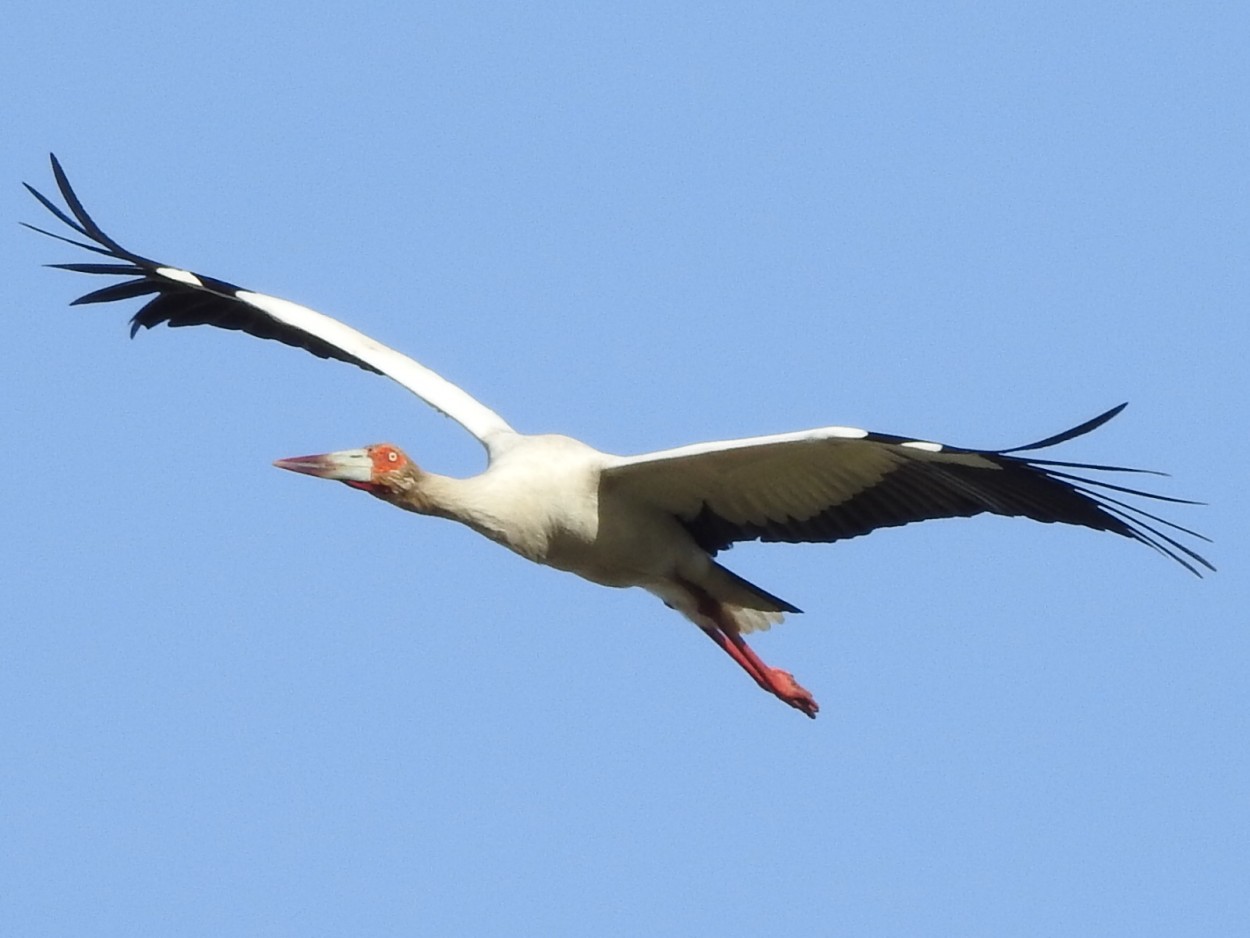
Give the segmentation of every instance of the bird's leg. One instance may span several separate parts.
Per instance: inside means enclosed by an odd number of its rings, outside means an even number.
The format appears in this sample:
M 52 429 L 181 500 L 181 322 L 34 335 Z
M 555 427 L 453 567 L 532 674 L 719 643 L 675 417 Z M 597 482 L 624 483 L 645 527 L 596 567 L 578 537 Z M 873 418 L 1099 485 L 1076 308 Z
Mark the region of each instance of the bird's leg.
M 736 628 L 728 629 L 722 625 L 716 629 L 701 629 L 752 677 L 760 687 L 811 718 L 819 711 L 819 706 L 810 693 L 798 683 L 789 672 L 766 665 L 743 639 Z
M 774 692 L 774 687 L 766 675 L 766 671 L 762 670 L 753 662 L 746 657 L 737 646 L 728 639 L 724 632 L 717 628 L 711 629 L 701 628 L 700 630 L 740 665 L 755 682 L 764 690 L 770 693 Z
M 811 718 L 815 717 L 820 708 L 810 693 L 797 682 L 789 672 L 766 665 L 741 636 L 739 629 L 724 614 L 718 603 L 709 596 L 703 595 L 698 599 L 700 612 L 715 623 L 713 628 L 700 627 L 702 631 L 744 669 L 760 687 Z

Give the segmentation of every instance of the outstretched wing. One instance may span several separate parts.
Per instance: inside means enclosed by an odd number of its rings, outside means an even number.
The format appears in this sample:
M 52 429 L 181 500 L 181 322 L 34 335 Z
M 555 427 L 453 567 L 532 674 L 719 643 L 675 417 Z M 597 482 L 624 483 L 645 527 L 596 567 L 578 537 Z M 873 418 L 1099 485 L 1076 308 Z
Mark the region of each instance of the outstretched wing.
M 25 187 L 59 220 L 87 241 L 82 241 L 30 225 L 25 227 L 111 259 L 109 263 L 72 263 L 48 265 L 69 271 L 131 278 L 80 296 L 72 305 L 96 303 L 152 296 L 131 320 L 131 334 L 164 323 L 173 326 L 208 325 L 245 332 L 259 338 L 276 340 L 324 358 L 336 359 L 391 378 L 464 427 L 488 448 L 516 432 L 498 415 L 458 387 L 412 359 L 323 314 L 287 300 L 250 291 L 227 282 L 161 264 L 123 248 L 95 223 L 73 190 L 57 158 L 51 155 L 52 170 L 68 213 L 31 186 Z
M 1203 539 L 1207 539 L 1107 493 L 1116 493 L 1178 503 L 1194 504 L 1069 473 L 1069 469 L 1103 472 L 1143 472 L 1122 467 L 1035 460 L 1010 454 L 1052 446 L 1096 429 L 1124 409 L 1123 404 L 1085 423 L 1028 446 L 996 451 L 967 449 L 847 427 L 827 427 L 802 432 L 694 445 L 631 457 L 617 457 L 603 472 L 603 484 L 616 494 L 663 508 L 679 518 L 703 548 L 713 553 L 740 541 L 831 542 L 917 521 L 988 513 L 1083 526 L 1125 536 L 1149 545 L 1199 575 L 1199 566 L 1214 570 L 1209 562 L 1160 527 Z

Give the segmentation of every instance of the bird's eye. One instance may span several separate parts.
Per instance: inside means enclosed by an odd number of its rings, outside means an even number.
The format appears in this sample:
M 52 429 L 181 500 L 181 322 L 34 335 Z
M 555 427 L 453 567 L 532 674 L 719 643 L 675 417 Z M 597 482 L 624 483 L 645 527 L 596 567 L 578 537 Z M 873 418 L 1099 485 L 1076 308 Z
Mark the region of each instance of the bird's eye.
M 396 452 L 392 450 L 387 453 L 387 458 L 389 462 L 394 463 L 398 461 L 398 456 Z

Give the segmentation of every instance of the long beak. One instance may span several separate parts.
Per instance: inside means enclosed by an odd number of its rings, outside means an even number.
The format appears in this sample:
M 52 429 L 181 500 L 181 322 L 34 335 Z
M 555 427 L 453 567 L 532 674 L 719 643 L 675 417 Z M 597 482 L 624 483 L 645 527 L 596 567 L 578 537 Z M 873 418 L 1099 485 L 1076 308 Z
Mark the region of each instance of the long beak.
M 280 468 L 321 478 L 348 482 L 367 483 L 372 481 L 373 469 L 372 458 L 365 449 L 353 449 L 325 454 L 296 457 L 276 460 L 273 465 Z

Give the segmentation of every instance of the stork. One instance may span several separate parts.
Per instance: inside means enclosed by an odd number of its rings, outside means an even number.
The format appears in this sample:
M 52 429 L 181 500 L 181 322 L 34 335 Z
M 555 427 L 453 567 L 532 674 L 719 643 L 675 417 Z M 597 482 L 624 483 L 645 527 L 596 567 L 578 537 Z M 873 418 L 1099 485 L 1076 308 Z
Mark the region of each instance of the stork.
M 610 587 L 642 587 L 690 620 L 766 691 L 811 718 L 820 708 L 789 672 L 766 665 L 742 637 L 801 610 L 724 567 L 715 557 L 738 541 L 833 542 L 916 521 L 991 513 L 1107 531 L 1146 544 L 1198 575 L 1215 567 L 1178 539 L 1181 534 L 1209 540 L 1115 496 L 1194 504 L 1071 472 L 1142 472 L 1146 470 L 1020 456 L 1088 434 L 1121 412 L 1124 403 L 1066 431 L 1024 446 L 998 450 L 973 449 L 842 426 L 690 445 L 632 456 L 611 455 L 565 435 L 524 435 L 465 391 L 408 357 L 309 307 L 136 255 L 105 234 L 83 207 L 54 154 L 51 169 L 66 209 L 26 184 L 40 203 L 82 240 L 29 225 L 35 231 L 110 259 L 106 262 L 51 264 L 60 270 L 128 278 L 85 294 L 71 305 L 151 297 L 131 319 L 131 337 L 142 327 L 210 325 L 280 342 L 386 376 L 464 427 L 486 450 L 486 468 L 474 477 L 456 478 L 428 472 L 392 443 L 277 460 L 276 467 L 345 484 L 408 511 L 456 520 L 526 558 Z

